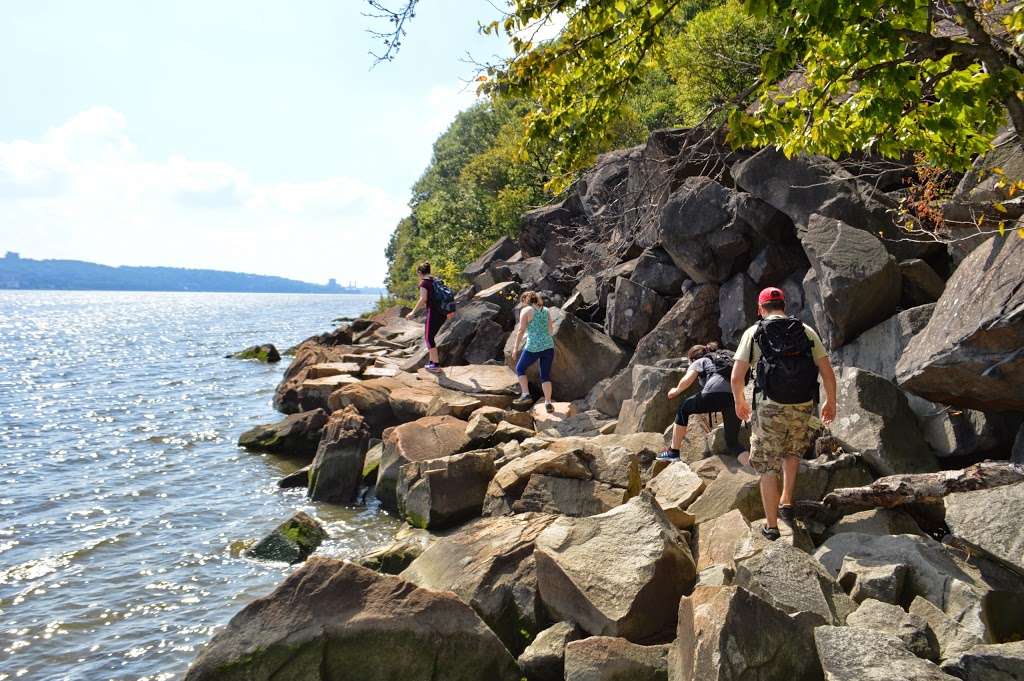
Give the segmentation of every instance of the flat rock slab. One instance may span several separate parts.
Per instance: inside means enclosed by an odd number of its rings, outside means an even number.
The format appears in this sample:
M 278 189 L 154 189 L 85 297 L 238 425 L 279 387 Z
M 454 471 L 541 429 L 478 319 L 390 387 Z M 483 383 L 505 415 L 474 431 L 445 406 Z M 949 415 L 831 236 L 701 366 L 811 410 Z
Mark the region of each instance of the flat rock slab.
M 907 649 L 899 638 L 882 633 L 855 627 L 822 626 L 814 630 L 815 643 L 826 681 L 891 681 L 896 678 L 905 681 L 954 681 L 955 677 L 949 676 L 933 663 L 916 656 Z
M 461 366 L 444 367 L 439 373 L 434 373 L 421 369 L 417 375 L 423 380 L 432 381 L 444 388 L 470 394 L 476 394 L 517 395 L 519 391 L 518 380 L 514 371 L 506 366 L 494 365 L 467 365 Z
M 565 681 L 621 681 L 627 679 L 631 681 L 667 681 L 669 645 L 638 645 L 621 638 L 598 636 L 570 642 L 565 648 Z
M 735 509 L 739 509 L 749 523 L 764 516 L 760 496 L 758 476 L 752 471 L 741 468 L 735 469 L 726 468 L 720 472 L 706 488 L 697 500 L 689 506 L 688 512 L 693 515 L 698 525 L 721 516 Z
M 363 365 L 358 363 L 341 361 L 343 362 L 332 362 L 316 364 L 308 368 L 307 379 L 316 379 L 340 375 L 346 375 L 359 376 L 363 371 Z

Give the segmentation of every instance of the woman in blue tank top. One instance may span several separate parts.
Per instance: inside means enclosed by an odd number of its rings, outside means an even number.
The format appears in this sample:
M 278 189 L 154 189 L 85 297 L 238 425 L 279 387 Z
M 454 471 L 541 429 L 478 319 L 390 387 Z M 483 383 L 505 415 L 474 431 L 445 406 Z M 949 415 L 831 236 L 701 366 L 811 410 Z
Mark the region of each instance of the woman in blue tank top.
M 547 411 L 553 413 L 551 373 L 555 352 L 553 321 L 548 309 L 544 307 L 542 297 L 537 292 L 529 291 L 522 294 L 520 301 L 523 305 L 519 318 L 515 347 L 517 353 L 523 348 L 516 366 L 517 373 L 522 395 L 512 403 L 517 408 L 528 408 L 533 402 L 528 386 L 527 371 L 534 363 L 539 362 L 541 383 Z M 523 349 L 524 333 L 527 339 Z

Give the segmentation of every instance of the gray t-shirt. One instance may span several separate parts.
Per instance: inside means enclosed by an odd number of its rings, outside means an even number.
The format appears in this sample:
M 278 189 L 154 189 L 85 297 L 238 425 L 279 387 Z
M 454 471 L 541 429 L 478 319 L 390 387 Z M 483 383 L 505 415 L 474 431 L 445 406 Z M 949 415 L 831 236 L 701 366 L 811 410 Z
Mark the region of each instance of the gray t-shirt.
M 706 357 L 702 357 L 693 363 L 690 368 L 697 372 L 702 384 L 702 394 L 721 393 L 731 393 L 731 387 L 729 382 L 720 374 L 715 371 L 714 364 L 710 358 Z

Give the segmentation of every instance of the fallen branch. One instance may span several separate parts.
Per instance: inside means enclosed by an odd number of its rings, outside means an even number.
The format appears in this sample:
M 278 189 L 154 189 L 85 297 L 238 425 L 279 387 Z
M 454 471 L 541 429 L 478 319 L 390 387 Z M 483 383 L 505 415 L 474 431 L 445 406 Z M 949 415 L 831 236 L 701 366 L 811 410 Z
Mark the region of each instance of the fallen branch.
M 963 469 L 917 474 L 901 474 L 880 478 L 868 486 L 836 489 L 822 500 L 829 507 L 842 510 L 872 508 L 892 508 L 909 504 L 940 504 L 944 497 L 953 493 L 995 488 L 1024 481 L 1024 465 L 1001 462 L 986 461 Z

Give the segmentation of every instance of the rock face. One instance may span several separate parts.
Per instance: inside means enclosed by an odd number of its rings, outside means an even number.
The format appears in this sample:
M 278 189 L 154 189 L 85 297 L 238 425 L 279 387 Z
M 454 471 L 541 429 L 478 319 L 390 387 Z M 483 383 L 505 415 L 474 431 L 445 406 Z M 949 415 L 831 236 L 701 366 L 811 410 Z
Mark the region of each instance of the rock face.
M 867 629 L 897 637 L 913 653 L 919 657 L 934 661 L 938 661 L 939 651 L 938 643 L 928 624 L 922 617 L 906 612 L 900 606 L 869 599 L 863 602 L 858 609 L 847 618 L 848 626 Z
M 320 438 L 322 429 L 327 422 L 327 414 L 322 408 L 290 415 L 273 424 L 257 426 L 243 433 L 239 438 L 238 445 L 248 450 L 259 451 L 291 456 L 311 457 L 315 454 Z
M 513 513 L 537 512 L 577 517 L 591 516 L 605 512 L 623 503 L 626 491 L 595 480 L 584 480 L 542 475 L 532 475 L 519 499 L 512 503 Z
M 897 363 L 911 339 L 927 325 L 932 315 L 934 304 L 929 304 L 901 311 L 892 317 L 861 334 L 858 338 L 832 353 L 833 360 L 838 367 L 851 367 L 870 371 L 889 380 L 895 380 Z
M 536 633 L 544 617 L 537 595 L 537 579 L 533 552 L 535 539 L 555 519 L 551 516 L 536 514 L 524 514 L 512 517 L 479 519 L 436 541 L 402 573 L 402 577 L 422 587 L 453 592 L 473 607 L 510 650 L 519 652 L 523 650 L 529 637 Z
M 920 259 L 910 259 L 899 263 L 903 289 L 902 288 L 901 306 L 905 309 L 927 304 L 933 303 L 940 298 L 946 284 L 928 263 Z
M 278 363 L 282 357 L 276 347 L 272 343 L 252 346 L 228 356 L 235 359 L 253 359 L 265 363 Z
M 347 504 L 355 501 L 362 478 L 366 453 L 368 449 L 370 432 L 363 418 L 352 407 L 333 413 L 329 419 L 315 457 L 310 467 L 308 496 L 313 500 Z
M 300 511 L 279 526 L 245 553 L 250 557 L 274 561 L 281 561 L 293 564 L 301 562 L 311 555 L 327 536 L 321 525 L 306 513 Z
M 745 269 L 749 260 L 750 242 L 747 232 L 749 228 L 741 221 L 737 223 L 729 210 L 730 191 L 717 182 L 708 177 L 692 177 L 685 180 L 680 188 L 671 195 L 662 210 L 659 234 L 663 246 L 677 266 L 692 280 L 701 283 L 722 283 L 739 269 Z
M 445 457 L 463 450 L 469 443 L 466 433 L 467 422 L 449 416 L 437 416 L 424 418 L 395 427 L 385 439 L 377 481 L 377 495 L 386 509 L 398 511 L 396 490 L 398 483 L 400 468 L 407 463 Z
M 502 237 L 463 270 L 463 275 L 467 280 L 471 281 L 486 271 L 493 264 L 499 261 L 506 260 L 515 254 L 519 249 L 518 245 L 507 237 Z
M 1024 482 L 990 489 L 950 494 L 945 498 L 946 522 L 954 535 L 1024 571 L 1024 527 L 1019 520 L 1024 504 Z
M 978 645 L 943 662 L 942 667 L 943 671 L 965 681 L 1024 681 L 1024 641 L 1009 643 L 985 645 Z
M 896 310 L 901 294 L 901 281 L 898 265 L 875 236 L 838 220 L 812 214 L 805 229 L 801 234 L 801 241 L 816 274 L 825 322 L 818 325 L 825 344 L 835 349 L 891 316 Z
M 664 314 L 667 308 L 664 298 L 652 289 L 619 276 L 616 280 L 614 293 L 608 297 L 605 327 L 609 335 L 625 342 L 630 345 L 634 345 L 654 327 Z
M 719 336 L 718 317 L 719 286 L 711 284 L 693 286 L 685 290 L 682 295 L 651 332 L 646 335 L 638 344 L 631 364 L 654 364 L 666 358 L 677 357 L 684 357 L 686 352 L 692 345 L 717 340 Z
M 636 641 L 660 634 L 671 628 L 675 621 L 678 600 L 692 584 L 696 575 L 693 561 L 688 548 L 651 496 L 646 493 L 606 513 L 588 518 L 559 518 L 537 538 L 535 552 L 540 595 L 549 611 L 557 617 L 576 622 L 587 632 L 596 635 L 613 635 Z
M 525 649 L 517 660 L 528 681 L 563 681 L 564 675 L 565 648 L 569 642 L 579 639 L 581 635 L 577 627 L 573 624 L 565 622 L 559 622 L 539 633 L 532 643 Z
M 463 521 L 480 515 L 487 486 L 495 472 L 494 462 L 498 450 L 488 449 L 456 454 L 444 457 L 412 462 L 401 466 L 397 491 L 399 514 L 414 527 L 435 530 L 453 526 Z
M 744 331 L 757 321 L 757 301 L 758 289 L 754 282 L 744 273 L 738 273 L 721 286 L 719 297 L 719 307 L 721 315 L 719 324 L 723 343 L 728 347 L 736 347 Z
M 838 375 L 838 416 L 831 428 L 832 434 L 847 445 L 850 450 L 859 452 L 877 474 L 882 476 L 903 473 L 931 472 L 938 469 L 937 460 L 927 445 L 905 396 L 893 383 L 868 371 L 846 368 Z
M 1024 316 L 1020 312 L 1024 303 L 1024 288 L 1020 284 L 1024 271 L 1024 239 L 994 236 L 971 253 L 951 277 L 927 327 L 911 341 L 897 367 L 898 382 L 907 390 L 932 401 L 985 411 L 1010 410 L 1024 411 L 1024 353 L 1019 352 L 1024 345 Z
M 927 622 L 929 628 L 934 634 L 938 642 L 941 659 L 949 659 L 972 648 L 982 642 L 981 638 L 972 632 L 924 598 L 915 596 L 908 610 L 910 614 L 920 617 Z
M 613 374 L 624 361 L 624 353 L 610 337 L 593 328 L 574 315 L 566 314 L 560 310 L 549 308 L 554 324 L 555 355 L 552 370 L 553 397 L 560 401 L 571 401 L 584 397 L 599 380 Z M 513 368 L 518 358 L 514 353 L 515 337 L 511 335 L 505 347 L 505 359 L 508 366 Z M 532 382 L 539 382 L 538 367 L 536 363 L 527 374 Z M 580 367 L 587 367 L 587 371 L 581 371 Z
M 871 630 L 854 627 L 821 626 L 814 630 L 814 638 L 826 681 L 888 681 L 892 679 L 911 681 L 954 681 L 955 677 L 945 674 L 933 663 L 916 656 L 905 647 L 899 638 Z
M 678 297 L 685 276 L 674 264 L 671 258 L 663 249 L 658 248 L 646 249 L 637 261 L 635 268 L 630 277 L 632 281 L 653 290 L 662 295 L 673 298 Z
M 684 396 L 669 401 L 667 391 L 675 386 L 686 372 L 681 369 L 667 368 L 645 365 L 634 365 L 632 369 L 632 396 L 623 402 L 618 416 L 617 433 L 626 434 L 641 432 L 663 432 L 667 426 L 674 421 L 675 413 Z
M 669 646 L 665 645 L 646 646 L 634 644 L 622 638 L 595 636 L 571 642 L 565 647 L 565 681 L 667 681 L 668 656 Z
M 670 656 L 669 681 L 713 681 L 770 680 L 815 681 L 821 679 L 821 671 L 809 632 L 788 616 L 747 590 L 732 586 L 698 586 L 690 596 L 683 597 L 679 603 L 677 637 Z
M 694 517 L 694 521 L 697 525 L 722 516 L 734 509 L 738 509 L 749 523 L 763 517 L 763 507 L 761 503 L 759 488 L 759 477 L 751 471 L 736 467 L 723 469 L 707 486 L 705 490 L 697 500 L 687 508 Z
M 519 681 L 517 663 L 474 611 L 451 594 L 420 588 L 394 576 L 379 574 L 354 564 L 323 558 L 313 558 L 301 569 L 291 574 L 272 594 L 249 604 L 207 645 L 186 674 L 187 681 L 269 681 L 286 677 L 298 681 L 328 681 L 339 677 L 333 670 L 344 670 L 345 677 L 367 681 L 433 681 L 440 678 L 452 681 Z

